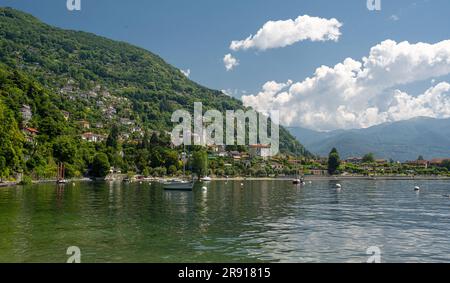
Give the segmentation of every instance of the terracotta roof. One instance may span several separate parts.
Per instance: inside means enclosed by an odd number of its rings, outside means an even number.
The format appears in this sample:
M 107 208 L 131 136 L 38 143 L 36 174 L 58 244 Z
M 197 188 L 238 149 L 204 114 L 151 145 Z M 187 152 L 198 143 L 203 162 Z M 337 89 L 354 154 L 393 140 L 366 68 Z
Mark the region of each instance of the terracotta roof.
M 447 160 L 450 160 L 450 158 L 437 158 L 439 159 L 434 159 L 430 161 L 430 163 L 435 164 L 440 164 Z
M 35 133 L 36 134 L 40 132 L 36 129 L 34 128 L 24 128 L 24 130 L 29 131 L 27 132 Z
M 255 144 L 253 145 L 248 146 L 251 148 L 271 148 L 271 147 L 270 145 L 258 144 Z

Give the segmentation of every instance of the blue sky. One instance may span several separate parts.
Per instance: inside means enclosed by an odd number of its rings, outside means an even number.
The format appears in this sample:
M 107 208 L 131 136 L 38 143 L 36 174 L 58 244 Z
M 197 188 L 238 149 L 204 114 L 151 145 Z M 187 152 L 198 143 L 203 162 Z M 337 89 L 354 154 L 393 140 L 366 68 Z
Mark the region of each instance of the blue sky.
M 117 0 L 81 0 L 83 10 L 70 12 L 66 8 L 66 0 L 0 0 L 0 5 L 13 7 L 30 13 L 47 23 L 63 28 L 87 31 L 113 39 L 125 41 L 147 49 L 163 57 L 166 61 L 179 68 L 191 70 L 190 78 L 210 88 L 236 90 L 239 97 L 241 90 L 255 95 L 267 81 L 285 82 L 289 80 L 300 82 L 314 74 L 316 68 L 326 65 L 331 67 L 349 57 L 358 60 L 369 54 L 370 48 L 387 39 L 399 41 L 436 43 L 450 38 L 450 0 L 400 0 L 392 1 L 382 0 L 382 11 L 368 11 L 365 0 L 330 1 L 270 0 L 220 1 L 216 0 L 135 0 L 131 1 Z M 242 40 L 255 33 L 269 20 L 281 20 L 294 19 L 302 15 L 306 15 L 329 19 L 335 18 L 344 25 L 340 29 L 342 34 L 338 41 L 313 42 L 306 40 L 286 47 L 262 51 L 250 50 L 234 52 L 229 49 L 231 40 Z M 411 82 L 400 89 L 414 96 L 424 92 L 430 85 L 430 79 Z M 222 59 L 226 53 L 231 53 L 241 62 L 233 71 L 226 71 Z

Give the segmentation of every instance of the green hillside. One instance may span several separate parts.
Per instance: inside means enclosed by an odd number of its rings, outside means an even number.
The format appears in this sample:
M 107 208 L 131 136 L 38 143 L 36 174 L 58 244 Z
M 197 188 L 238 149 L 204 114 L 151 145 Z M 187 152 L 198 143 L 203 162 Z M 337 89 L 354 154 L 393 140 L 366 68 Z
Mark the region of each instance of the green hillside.
M 55 171 L 56 162 L 61 161 L 66 162 L 69 175 L 78 176 L 86 174 L 85 169 L 93 165 L 95 156 L 101 161 L 106 154 L 111 165 L 131 170 L 142 171 L 149 168 L 177 169 L 179 165 L 175 157 L 177 152 L 169 148 L 168 138 L 164 133 L 174 127 L 169 118 L 173 111 L 181 108 L 191 110 L 195 102 L 202 102 L 205 110 L 212 108 L 223 111 L 243 108 L 241 102 L 218 91 L 205 88 L 188 79 L 177 69 L 164 62 L 161 58 L 143 49 L 84 32 L 68 31 L 46 25 L 30 15 L 8 8 L 0 8 L 0 113 L 1 132 L 0 165 L 4 162 L 8 174 L 19 171 L 45 176 Z M 280 146 L 283 154 L 303 156 L 310 154 L 283 127 L 280 131 Z M 81 135 L 88 132 L 105 141 L 99 143 L 89 143 L 82 140 Z M 22 133 L 21 129 L 27 127 L 40 131 L 35 138 L 28 132 Z M 24 112 L 29 106 L 31 117 L 24 120 Z

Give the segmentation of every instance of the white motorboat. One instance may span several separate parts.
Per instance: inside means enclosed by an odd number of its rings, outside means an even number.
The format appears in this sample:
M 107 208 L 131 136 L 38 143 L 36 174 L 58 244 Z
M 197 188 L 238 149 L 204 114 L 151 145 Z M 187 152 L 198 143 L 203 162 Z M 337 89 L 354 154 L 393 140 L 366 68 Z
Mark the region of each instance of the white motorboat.
M 178 180 L 172 180 L 163 183 L 163 188 L 166 190 L 175 190 L 192 191 L 194 186 L 194 182 L 190 181 Z
M 305 183 L 303 178 L 296 178 L 298 179 L 294 179 L 293 182 L 294 185 L 303 185 L 307 184 Z
M 212 181 L 212 178 L 208 176 L 204 176 L 206 177 L 201 178 L 201 181 L 205 182 L 209 182 Z

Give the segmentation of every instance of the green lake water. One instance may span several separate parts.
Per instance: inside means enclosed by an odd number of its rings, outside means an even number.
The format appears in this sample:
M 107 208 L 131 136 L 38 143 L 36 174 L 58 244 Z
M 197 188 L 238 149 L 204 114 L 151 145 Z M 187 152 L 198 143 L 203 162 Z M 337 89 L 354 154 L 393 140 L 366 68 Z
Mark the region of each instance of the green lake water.
M 372 246 L 380 247 L 382 262 L 450 262 L 450 199 L 443 196 L 450 193 L 450 182 L 446 181 L 316 181 L 303 187 L 294 186 L 288 181 L 246 181 L 242 184 L 236 181 L 218 181 L 207 184 L 208 191 L 201 190 L 204 184 L 198 184 L 193 192 L 166 192 L 157 184 L 87 183 L 69 184 L 60 188 L 54 184 L 45 184 L 22 187 L 0 188 L 0 262 L 66 262 L 69 257 L 66 253 L 67 247 L 76 246 L 81 250 L 81 262 L 364 262 L 369 258 L 365 251 Z M 343 185 L 341 192 L 334 189 L 337 182 Z M 419 194 L 413 190 L 418 184 L 422 189 Z

